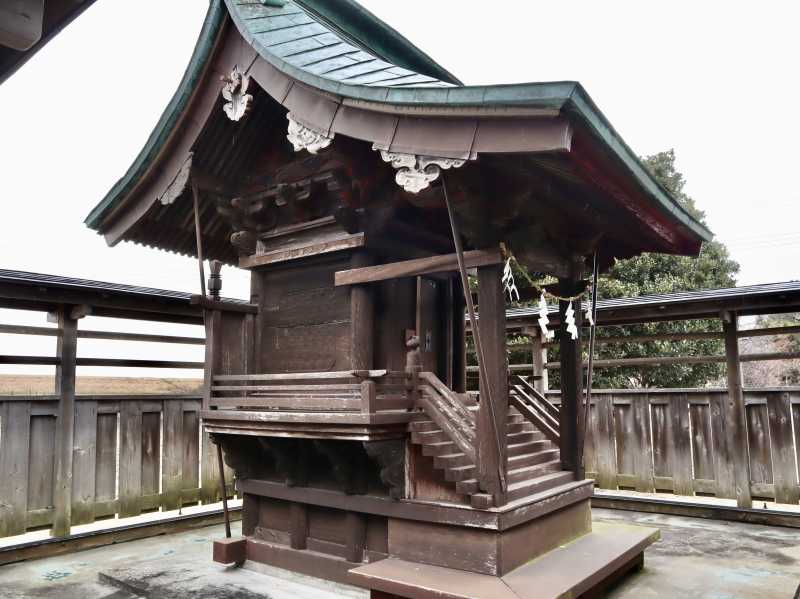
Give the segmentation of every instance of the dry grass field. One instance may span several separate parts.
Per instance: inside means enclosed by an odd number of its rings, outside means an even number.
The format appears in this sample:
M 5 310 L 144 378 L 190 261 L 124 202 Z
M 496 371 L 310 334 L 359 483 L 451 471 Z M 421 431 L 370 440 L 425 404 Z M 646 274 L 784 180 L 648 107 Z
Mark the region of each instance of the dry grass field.
M 76 385 L 78 394 L 107 394 L 112 395 L 153 394 L 173 394 L 200 393 L 202 388 L 202 379 L 174 379 L 123 377 L 77 377 Z M 0 374 L 0 395 L 47 395 L 54 393 L 54 377 L 43 375 L 16 375 Z

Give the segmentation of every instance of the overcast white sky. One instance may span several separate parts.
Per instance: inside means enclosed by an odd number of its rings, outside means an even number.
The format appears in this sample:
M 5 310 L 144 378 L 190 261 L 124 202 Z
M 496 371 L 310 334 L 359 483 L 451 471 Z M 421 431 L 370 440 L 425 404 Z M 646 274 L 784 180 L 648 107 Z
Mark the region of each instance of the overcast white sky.
M 578 79 L 635 152 L 643 155 L 674 147 L 690 194 L 707 214 L 709 225 L 742 265 L 739 284 L 797 279 L 800 260 L 800 190 L 796 182 L 799 165 L 800 47 L 800 2 L 678 1 L 654 3 L 632 0 L 609 2 L 482 0 L 362 0 L 364 4 L 468 84 Z M 176 88 L 192 51 L 208 5 L 204 0 L 139 0 L 135 2 L 97 2 L 0 87 L 0 267 L 191 291 L 198 287 L 195 261 L 125 243 L 111 249 L 81 221 L 131 164 Z M 246 297 L 247 278 L 228 269 L 224 273 L 224 294 Z M 21 353 L 18 337 L 0 335 L 0 353 Z M 0 322 L 31 318 L 0 310 Z M 97 318 L 92 327 L 107 326 Z M 94 356 L 108 351 L 99 345 Z

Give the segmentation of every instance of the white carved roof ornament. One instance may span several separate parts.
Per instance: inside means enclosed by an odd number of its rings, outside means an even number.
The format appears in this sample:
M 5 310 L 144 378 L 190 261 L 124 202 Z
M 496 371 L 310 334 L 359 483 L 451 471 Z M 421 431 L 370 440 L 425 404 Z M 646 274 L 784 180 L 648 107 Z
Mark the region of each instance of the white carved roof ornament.
M 287 118 L 289 122 L 287 138 L 292 144 L 296 153 L 304 149 L 313 154 L 329 146 L 333 140 L 333 135 L 329 136 L 306 126 L 294 120 L 292 113 L 287 113 Z
M 238 121 L 246 115 L 252 105 L 253 95 L 246 93 L 249 86 L 250 78 L 239 70 L 238 65 L 234 65 L 229 77 L 221 79 L 226 82 L 221 92 L 224 99 L 227 100 L 223 107 L 225 113 L 231 121 Z
M 395 176 L 396 181 L 406 192 L 416 193 L 428 187 L 430 183 L 437 179 L 442 169 L 457 168 L 463 166 L 467 160 L 459 159 L 445 158 L 402 153 L 380 150 L 381 156 L 384 161 L 389 163 L 398 170 Z

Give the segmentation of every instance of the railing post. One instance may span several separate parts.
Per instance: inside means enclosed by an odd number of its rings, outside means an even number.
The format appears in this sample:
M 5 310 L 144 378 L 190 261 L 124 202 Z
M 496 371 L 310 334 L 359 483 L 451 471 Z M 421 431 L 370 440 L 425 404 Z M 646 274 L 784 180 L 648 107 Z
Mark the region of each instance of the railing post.
M 532 372 L 534 376 L 533 383 L 535 389 L 543 394 L 547 392 L 549 386 L 548 379 L 548 375 L 546 366 L 547 362 L 547 349 L 544 345 L 539 329 L 532 327 L 526 327 L 522 332 L 529 337 L 532 348 Z
M 77 350 L 77 321 L 72 315 L 71 306 L 64 306 L 58 310 L 58 326 L 60 333 L 57 342 L 57 356 L 60 361 L 56 368 L 55 391 L 59 398 L 55 446 L 55 485 L 53 497 L 54 512 L 51 534 L 57 538 L 70 534 L 71 520 L 72 479 L 75 400 L 76 358 Z
M 727 370 L 728 400 L 726 415 L 724 419 L 728 449 L 728 454 L 733 461 L 734 480 L 736 492 L 737 506 L 748 508 L 752 507 L 750 462 L 748 440 L 746 424 L 746 411 L 743 390 L 742 375 L 740 365 L 738 339 L 738 318 L 735 312 L 724 312 L 722 318 Z
M 208 410 L 212 393 L 213 378 L 216 374 L 220 374 L 221 357 L 222 311 L 215 309 L 204 309 L 205 332 L 206 336 L 203 395 L 201 409 Z M 203 430 L 200 455 L 201 465 L 201 473 L 200 496 L 203 503 L 207 503 L 219 500 L 219 484 L 217 472 L 217 463 L 214 446 L 211 442 L 209 434 Z M 200 426 L 202 431 L 203 424 L 201 420 Z
M 373 341 L 374 313 L 373 290 L 371 284 L 351 285 L 350 294 L 351 322 L 351 367 L 355 370 L 370 370 L 373 366 Z M 351 268 L 361 268 L 372 264 L 371 258 L 365 251 L 356 251 L 351 258 Z
M 506 461 L 508 405 L 508 363 L 506 345 L 504 289 L 501 282 L 502 265 L 478 267 L 478 297 L 479 313 L 478 326 L 482 340 L 487 380 L 479 379 L 480 405 L 476 424 L 478 468 L 480 479 L 486 483 L 488 492 L 495 496 L 495 505 L 502 505 L 505 501 L 498 472 L 506 472 Z
M 573 305 L 575 322 L 579 336 L 573 340 L 567 329 L 565 313 L 570 302 L 561 300 L 559 303 L 560 343 L 561 404 L 559 414 L 560 442 L 560 456 L 563 469 L 575 472 L 578 480 L 584 479 L 584 473 L 580 471 L 579 459 L 577 454 L 579 429 L 578 422 L 583 393 L 583 374 L 580 333 L 582 316 L 580 304 Z M 572 277 L 559 279 L 559 295 L 569 297 L 576 293 L 581 273 L 577 272 Z

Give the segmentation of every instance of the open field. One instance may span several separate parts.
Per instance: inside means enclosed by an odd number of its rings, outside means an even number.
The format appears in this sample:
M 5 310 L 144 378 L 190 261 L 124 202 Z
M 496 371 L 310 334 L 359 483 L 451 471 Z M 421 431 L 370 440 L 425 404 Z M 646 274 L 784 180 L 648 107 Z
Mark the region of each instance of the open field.
M 145 394 L 169 394 L 200 393 L 202 388 L 202 379 L 195 379 L 127 377 L 77 377 L 76 388 L 78 394 L 107 394 L 122 395 Z M 45 395 L 54 393 L 54 376 L 42 375 L 16 375 L 0 374 L 0 395 Z

